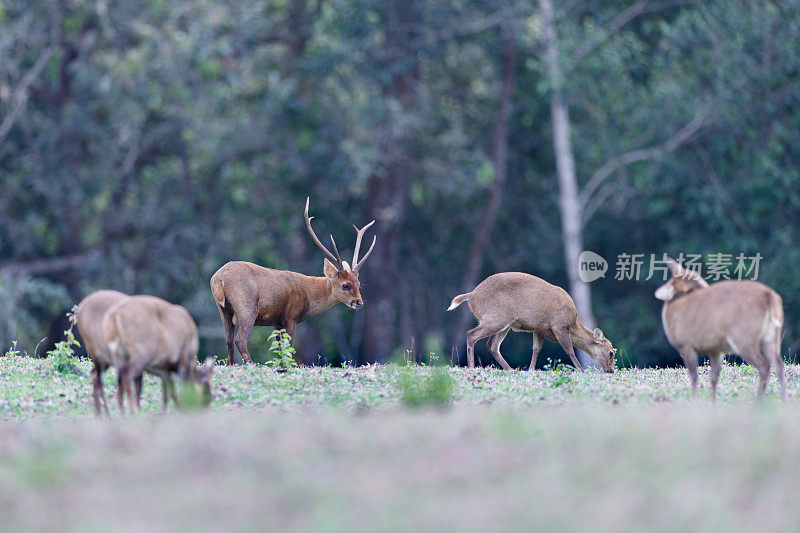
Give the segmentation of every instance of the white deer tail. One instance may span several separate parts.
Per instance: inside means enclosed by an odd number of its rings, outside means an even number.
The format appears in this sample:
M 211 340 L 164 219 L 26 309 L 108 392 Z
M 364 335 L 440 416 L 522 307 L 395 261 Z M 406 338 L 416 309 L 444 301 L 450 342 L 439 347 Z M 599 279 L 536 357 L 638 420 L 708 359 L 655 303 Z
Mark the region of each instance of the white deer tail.
M 469 299 L 471 293 L 466 293 L 457 296 L 453 299 L 450 305 L 446 311 L 450 311 L 455 309 L 465 301 Z

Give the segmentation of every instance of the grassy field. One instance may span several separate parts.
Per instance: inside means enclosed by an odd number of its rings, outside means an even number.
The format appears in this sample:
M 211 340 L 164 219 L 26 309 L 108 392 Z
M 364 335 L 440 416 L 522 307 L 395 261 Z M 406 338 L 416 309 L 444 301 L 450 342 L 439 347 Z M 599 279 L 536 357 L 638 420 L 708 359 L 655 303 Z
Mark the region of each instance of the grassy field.
M 179 412 L 128 419 L 93 419 L 87 365 L 81 365 L 82 374 L 64 376 L 54 371 L 48 361 L 16 357 L 0 358 L 0 498 L 0 530 L 192 530 L 404 531 L 412 529 L 486 531 L 553 530 L 635 531 L 794 530 L 800 518 L 800 418 L 795 401 L 800 383 L 800 366 L 787 367 L 791 401 L 781 406 L 773 382 L 763 403 L 751 401 L 757 378 L 749 366 L 728 366 L 722 371 L 720 402 L 712 407 L 705 387 L 698 402 L 688 402 L 688 381 L 684 370 L 624 370 L 615 374 L 452 369 L 453 406 L 442 409 L 412 409 L 402 406 L 402 378 L 425 379 L 432 369 L 419 367 L 408 370 L 391 365 L 339 369 L 305 368 L 282 374 L 261 366 L 218 368 L 215 405 L 209 412 Z M 146 414 L 160 411 L 159 386 L 148 378 L 143 403 Z M 107 378 L 107 393 L 115 391 L 113 372 Z M 706 368 L 700 382 L 707 385 Z

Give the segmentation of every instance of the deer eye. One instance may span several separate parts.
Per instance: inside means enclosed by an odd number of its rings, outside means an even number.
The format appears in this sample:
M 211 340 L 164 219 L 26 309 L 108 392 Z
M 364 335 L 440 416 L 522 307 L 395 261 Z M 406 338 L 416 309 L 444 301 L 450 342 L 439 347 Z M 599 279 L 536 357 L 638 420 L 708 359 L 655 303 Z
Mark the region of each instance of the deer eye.
M 350 289 L 350 285 L 346 283 L 342 285 L 342 290 L 345 291 L 349 291 Z

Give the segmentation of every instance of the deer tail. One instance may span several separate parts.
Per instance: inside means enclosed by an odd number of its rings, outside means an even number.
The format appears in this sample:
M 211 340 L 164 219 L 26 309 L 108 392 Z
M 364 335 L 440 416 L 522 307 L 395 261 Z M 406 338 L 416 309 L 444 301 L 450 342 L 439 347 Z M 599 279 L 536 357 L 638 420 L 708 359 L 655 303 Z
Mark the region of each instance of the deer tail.
M 771 291 L 767 293 L 767 312 L 765 318 L 765 323 L 761 338 L 762 348 L 767 352 L 772 352 L 775 356 L 780 357 L 780 346 L 782 338 L 782 331 L 784 319 L 782 300 L 777 293 Z
M 216 302 L 220 308 L 224 308 L 226 302 L 224 288 L 224 281 L 215 275 L 213 275 L 210 281 L 211 290 L 213 295 Z
M 461 304 L 465 301 L 469 299 L 471 293 L 464 293 L 466 294 L 461 294 L 455 297 L 446 311 L 450 311 L 455 309 Z

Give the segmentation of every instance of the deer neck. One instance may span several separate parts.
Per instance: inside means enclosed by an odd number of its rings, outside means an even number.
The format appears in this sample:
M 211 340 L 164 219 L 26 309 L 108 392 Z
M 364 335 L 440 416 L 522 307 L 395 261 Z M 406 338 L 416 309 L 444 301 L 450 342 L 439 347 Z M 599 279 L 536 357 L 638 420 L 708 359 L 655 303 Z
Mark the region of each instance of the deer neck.
M 594 332 L 578 320 L 575 328 L 570 328 L 570 336 L 573 346 L 590 354 L 592 348 L 595 344 L 594 336 Z
M 312 317 L 329 309 L 339 301 L 333 298 L 333 287 L 328 278 L 324 276 L 320 277 L 312 276 L 308 276 L 308 282 L 305 286 L 305 290 L 308 303 L 308 308 L 306 318 Z

